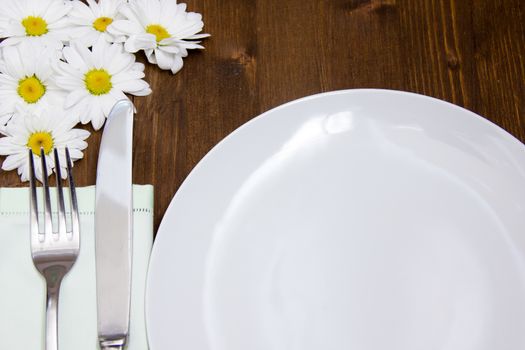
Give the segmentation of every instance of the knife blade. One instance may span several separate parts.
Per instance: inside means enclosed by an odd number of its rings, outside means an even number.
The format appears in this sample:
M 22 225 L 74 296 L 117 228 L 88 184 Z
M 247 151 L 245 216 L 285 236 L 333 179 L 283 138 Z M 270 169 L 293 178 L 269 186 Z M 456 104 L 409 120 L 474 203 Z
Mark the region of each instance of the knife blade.
M 99 341 L 101 349 L 124 349 L 126 344 L 129 331 L 129 320 L 131 288 L 132 206 L 132 168 L 133 104 L 127 100 L 122 100 L 115 104 L 106 121 L 101 141 L 97 168 L 95 214 L 95 249 L 96 271 L 97 313 L 97 324 Z

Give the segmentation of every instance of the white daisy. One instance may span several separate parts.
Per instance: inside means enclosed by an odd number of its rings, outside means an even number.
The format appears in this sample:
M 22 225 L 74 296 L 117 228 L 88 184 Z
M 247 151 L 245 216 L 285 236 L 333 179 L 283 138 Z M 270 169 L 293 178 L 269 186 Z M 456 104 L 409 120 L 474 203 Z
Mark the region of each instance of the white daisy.
M 69 14 L 70 21 L 73 26 L 70 33 L 72 38 L 77 40 L 88 47 L 94 45 L 98 38 L 102 36 L 109 42 L 115 42 L 114 36 L 107 32 L 107 27 L 116 19 L 122 18 L 118 12 L 118 7 L 126 1 L 122 0 L 100 0 L 98 3 L 93 0 L 87 0 L 87 6 L 84 2 L 78 1 L 73 2 L 73 9 Z
M 56 85 L 53 78 L 52 64 L 58 62 L 55 49 L 47 48 L 40 44 L 21 43 L 20 45 L 7 47 L 3 48 L 3 57 L 0 61 L 0 122 L 4 124 L 18 108 L 22 108 L 32 111 L 55 106 L 63 106 L 66 93 Z
M 183 65 L 182 58 L 187 56 L 189 49 L 204 49 L 196 40 L 209 36 L 209 34 L 196 34 L 202 31 L 203 25 L 201 14 L 186 11 L 186 3 L 177 4 L 176 0 L 130 0 L 128 4 L 122 6 L 120 12 L 127 19 L 114 21 L 107 31 L 118 36 L 126 35 L 125 48 L 128 52 L 134 53 L 140 50 L 144 50 L 150 63 L 157 64 L 161 69 L 170 70 L 175 73 L 181 69 Z
M 63 53 L 67 62 L 60 62 L 56 68 L 58 75 L 56 79 L 57 83 L 68 91 L 64 108 L 72 110 L 74 114 L 79 116 L 83 124 L 91 122 L 95 130 L 100 129 L 114 104 L 119 100 L 127 98 L 126 93 L 138 96 L 144 96 L 150 94 L 151 90 L 148 83 L 143 80 L 144 74 L 144 65 L 135 61 L 135 56 L 124 51 L 121 44 L 110 44 L 101 38 L 93 46 L 91 50 L 77 43 L 63 49 Z
M 57 148 L 59 152 L 59 158 L 63 177 L 67 177 L 64 147 L 68 146 L 72 162 L 83 157 L 82 151 L 88 146 L 84 140 L 90 135 L 89 131 L 73 128 L 76 123 L 74 119 L 65 117 L 62 110 L 46 110 L 39 113 L 16 113 L 6 128 L 6 136 L 0 139 L 0 155 L 7 156 L 2 165 L 3 170 L 12 170 L 17 169 L 22 181 L 29 181 L 29 170 L 28 149 L 31 149 L 35 157 L 35 172 L 38 179 L 42 182 L 42 171 L 40 157 L 40 149 L 44 148 L 49 175 L 55 167 L 53 149 Z
M 67 14 L 71 9 L 70 1 L 58 0 L 2 0 L 2 18 L 0 21 L 0 38 L 6 38 L 0 45 L 1 46 L 9 46 L 16 45 L 22 42 L 27 41 L 31 43 L 40 43 L 56 49 L 60 49 L 65 41 L 67 41 L 69 37 L 67 30 L 68 24 Z

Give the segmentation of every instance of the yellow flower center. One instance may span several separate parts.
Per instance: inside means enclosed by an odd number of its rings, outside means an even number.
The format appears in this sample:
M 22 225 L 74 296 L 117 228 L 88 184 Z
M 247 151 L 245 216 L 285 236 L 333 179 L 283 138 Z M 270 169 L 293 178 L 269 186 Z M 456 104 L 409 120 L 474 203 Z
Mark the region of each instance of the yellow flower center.
M 112 88 L 111 76 L 106 70 L 102 69 L 93 69 L 85 74 L 85 79 L 84 79 L 86 87 L 89 92 L 94 95 L 101 95 L 109 93 Z
M 40 36 L 45 34 L 48 33 L 48 27 L 47 23 L 42 17 L 34 16 L 28 16 L 22 20 L 22 24 L 25 29 L 26 33 L 26 35 L 31 36 Z
M 35 103 L 45 94 L 46 90 L 45 86 L 42 83 L 34 74 L 33 76 L 24 78 L 19 81 L 17 92 L 23 98 L 25 102 L 30 103 L 30 104 Z
M 100 32 L 105 32 L 107 28 L 113 21 L 113 19 L 108 17 L 98 17 L 93 23 L 93 28 Z
M 27 147 L 31 149 L 34 154 L 40 156 L 40 149 L 43 148 L 46 155 L 50 153 L 54 145 L 53 138 L 50 132 L 44 131 L 35 132 L 30 135 L 27 143 Z
M 146 32 L 155 35 L 157 43 L 171 36 L 167 30 L 162 26 L 157 24 L 151 24 L 146 27 Z

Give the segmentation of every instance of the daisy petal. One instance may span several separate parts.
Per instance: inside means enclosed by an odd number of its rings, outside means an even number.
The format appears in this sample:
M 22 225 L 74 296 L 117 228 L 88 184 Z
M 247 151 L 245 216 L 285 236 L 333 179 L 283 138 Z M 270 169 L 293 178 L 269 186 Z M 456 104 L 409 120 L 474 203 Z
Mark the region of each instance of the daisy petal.
M 177 73 L 181 68 L 182 70 L 183 65 L 183 61 L 182 57 L 178 56 L 175 56 L 175 58 L 173 64 L 171 68 L 171 70 L 173 74 Z
M 157 46 L 156 40 L 154 35 L 150 34 L 139 34 L 137 35 L 133 35 L 129 37 L 124 46 L 126 50 L 131 53 L 134 53 L 140 50 L 153 49 Z
M 115 84 L 115 87 L 121 91 L 133 94 L 135 91 L 139 91 L 145 89 L 149 87 L 148 83 L 142 80 L 130 80 L 132 81 L 128 81 L 117 84 Z
M 117 20 L 112 23 L 107 29 L 110 33 L 118 35 L 119 34 L 134 35 L 142 33 L 144 33 L 144 29 L 137 23 L 129 20 Z
M 65 47 L 62 52 L 68 64 L 72 65 L 75 68 L 79 70 L 85 67 L 87 63 L 85 62 L 83 58 L 80 54 L 75 48 L 71 47 Z
M 155 56 L 159 67 L 164 70 L 168 70 L 171 69 L 175 56 L 175 55 L 166 52 L 158 49 L 156 49 L 155 52 Z
M 88 97 L 88 95 L 87 91 L 82 89 L 83 90 L 75 90 L 68 94 L 65 100 L 63 108 L 69 109 L 73 106 L 79 103 L 83 98 Z

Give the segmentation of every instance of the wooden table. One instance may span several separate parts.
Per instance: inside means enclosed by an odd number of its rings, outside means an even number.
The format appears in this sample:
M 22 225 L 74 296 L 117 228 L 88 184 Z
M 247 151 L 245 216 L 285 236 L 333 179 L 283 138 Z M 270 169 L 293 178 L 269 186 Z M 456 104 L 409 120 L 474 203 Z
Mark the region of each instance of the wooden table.
M 411 91 L 443 99 L 464 107 L 488 118 L 525 142 L 525 3 L 521 0 L 217 0 L 187 0 L 189 9 L 203 14 L 205 30 L 213 36 L 203 42 L 207 50 L 190 53 L 181 72 L 175 75 L 150 65 L 146 69 L 146 77 L 153 90 L 153 95 L 133 99 L 139 112 L 136 116 L 134 150 L 134 182 L 155 184 L 155 230 L 172 197 L 182 182 L 199 160 L 219 141 L 240 125 L 264 111 L 296 98 L 329 90 L 371 87 Z M 101 132 L 94 132 L 90 138 L 85 158 L 77 163 L 76 176 L 79 185 L 95 184 L 96 163 Z M 23 186 L 15 172 L 1 172 L 0 186 Z

